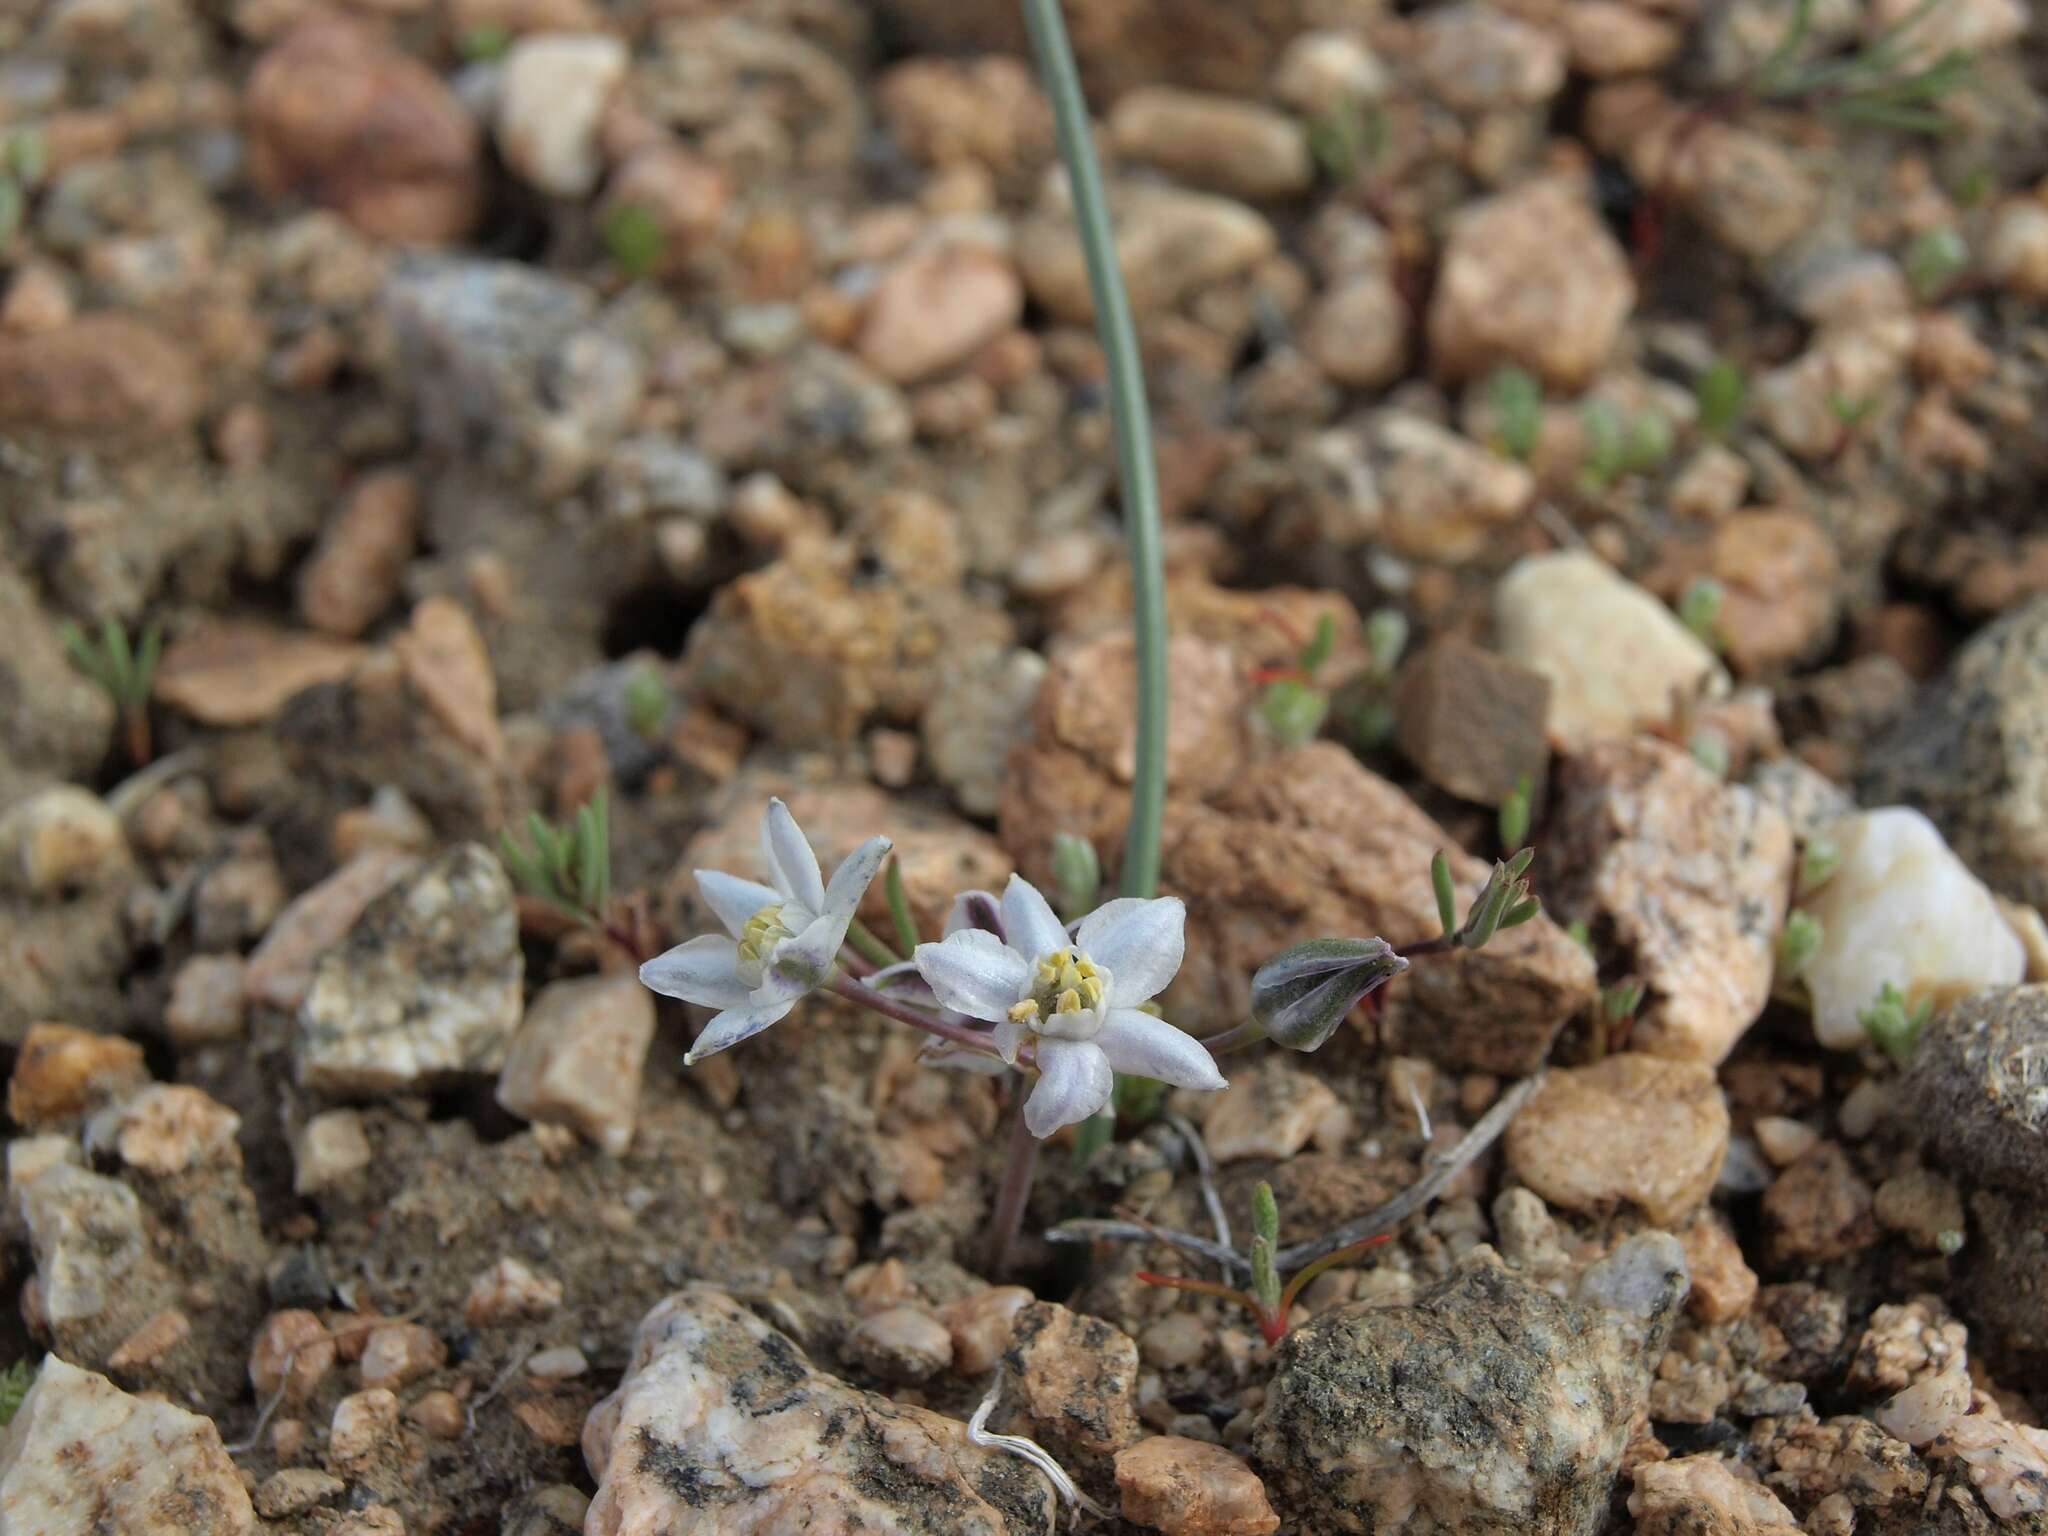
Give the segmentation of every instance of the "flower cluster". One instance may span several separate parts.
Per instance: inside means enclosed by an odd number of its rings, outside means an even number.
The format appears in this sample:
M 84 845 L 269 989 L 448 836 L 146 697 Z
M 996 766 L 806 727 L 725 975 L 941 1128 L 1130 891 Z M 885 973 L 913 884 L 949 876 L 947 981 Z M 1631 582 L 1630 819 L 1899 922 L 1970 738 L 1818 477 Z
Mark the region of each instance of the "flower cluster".
M 1110 1101 L 1117 1072 L 1193 1089 L 1218 1090 L 1226 1084 L 1207 1048 L 1146 1006 L 1171 982 L 1183 959 L 1185 908 L 1177 898 L 1111 900 L 1067 927 L 1032 883 L 1014 875 L 1000 897 L 971 891 L 957 898 L 942 941 L 917 944 L 910 961 L 861 978 L 846 973 L 862 962 L 842 952 L 861 900 L 891 851 L 887 838 L 871 838 L 843 862 L 826 885 L 811 845 L 779 798 L 763 816 L 762 855 L 771 885 L 712 869 L 694 872 L 701 895 L 729 933 L 696 937 L 643 964 L 640 979 L 655 991 L 718 1010 L 687 1054 L 689 1064 L 750 1038 L 787 1015 L 807 992 L 825 988 L 949 1041 L 952 1057 L 995 1061 L 1037 1075 L 1024 1107 L 1025 1124 L 1039 1138 L 1098 1114 Z M 931 1008 L 908 1002 L 893 984 L 913 973 L 931 997 Z

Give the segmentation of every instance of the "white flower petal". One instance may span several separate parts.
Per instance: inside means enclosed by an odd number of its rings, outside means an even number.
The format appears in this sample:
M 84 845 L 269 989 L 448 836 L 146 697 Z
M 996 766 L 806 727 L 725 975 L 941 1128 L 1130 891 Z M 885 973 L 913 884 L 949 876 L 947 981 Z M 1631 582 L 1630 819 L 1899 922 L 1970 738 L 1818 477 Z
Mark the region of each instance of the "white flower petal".
M 1228 1086 L 1211 1055 L 1201 1043 L 1167 1021 L 1133 1008 L 1112 1008 L 1094 1041 L 1115 1071 L 1157 1080 L 1175 1087 L 1215 1091 Z
M 1062 1127 L 1093 1117 L 1108 1103 L 1114 1088 L 1114 1075 L 1107 1057 L 1094 1043 L 1040 1039 L 1036 1057 L 1041 1074 L 1024 1107 L 1026 1126 L 1039 1139 L 1047 1138 Z
M 824 885 L 815 853 L 783 801 L 775 797 L 764 814 L 761 835 L 762 852 L 773 884 L 814 916 L 823 910 L 825 898 Z
M 861 845 L 837 867 L 826 890 L 823 904 L 818 910 L 823 915 L 837 920 L 838 927 L 833 948 L 836 952 L 866 892 L 892 848 L 892 842 L 886 836 L 876 836 Z
M 1034 962 L 1069 945 L 1065 928 L 1040 892 L 1020 875 L 1013 874 L 1002 896 L 1001 911 L 1005 929 L 1005 941 L 1015 952 Z
M 964 929 L 937 943 L 918 944 L 913 956 L 918 969 L 941 1006 L 984 1021 L 1003 1022 L 1031 979 L 1030 963 L 992 934 L 977 929 Z
M 732 940 L 720 935 L 698 936 L 645 962 L 638 971 L 641 982 L 653 991 L 704 1006 L 727 1009 L 747 1002 L 751 988 L 738 976 L 738 948 Z
M 728 1009 L 713 1016 L 684 1058 L 684 1065 L 691 1065 L 707 1056 L 727 1049 L 761 1032 L 787 1015 L 795 1005 L 795 997 L 777 1002 L 759 1002 Z
M 785 897 L 776 889 L 717 870 L 698 869 L 694 875 L 704 901 L 735 938 L 741 936 L 745 923 L 764 907 L 780 905 Z
M 1149 1000 L 1163 990 L 1180 968 L 1184 954 L 1185 905 L 1178 897 L 1149 899 L 1119 898 L 1104 904 L 1081 921 L 1076 942 L 1089 959 L 1110 973 L 1109 1005 L 1128 1008 Z
M 1019 1021 L 1006 1019 L 993 1027 L 991 1037 L 1006 1064 L 1014 1066 L 1017 1061 L 1020 1047 L 1030 1032 L 1027 1025 Z

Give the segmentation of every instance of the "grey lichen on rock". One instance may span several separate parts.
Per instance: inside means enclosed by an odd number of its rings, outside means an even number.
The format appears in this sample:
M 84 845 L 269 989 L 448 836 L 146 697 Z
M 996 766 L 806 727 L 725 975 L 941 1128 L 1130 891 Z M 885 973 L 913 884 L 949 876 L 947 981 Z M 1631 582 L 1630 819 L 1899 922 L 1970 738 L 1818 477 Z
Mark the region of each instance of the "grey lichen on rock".
M 1624 1243 L 1590 1278 L 1580 1301 L 1560 1300 L 1482 1254 L 1406 1307 L 1348 1305 L 1322 1314 L 1288 1334 L 1254 1434 L 1253 1455 L 1288 1529 L 1362 1534 L 1397 1530 L 1416 1536 L 1505 1536 L 1511 1532 L 1592 1533 L 1605 1517 L 1612 1483 L 1665 1334 L 1687 1292 L 1683 1257 L 1666 1234 Z
M 1016 1458 L 972 1445 L 963 1423 L 856 1388 L 815 1368 L 796 1344 L 717 1289 L 697 1285 L 659 1302 L 637 1328 L 629 1368 L 618 1390 L 593 1410 L 584 1432 L 584 1454 L 599 1485 L 584 1528 L 593 1536 L 729 1536 L 792 1530 L 892 1532 L 904 1536 L 1033 1536 L 1051 1529 L 1054 1494 L 1043 1476 Z

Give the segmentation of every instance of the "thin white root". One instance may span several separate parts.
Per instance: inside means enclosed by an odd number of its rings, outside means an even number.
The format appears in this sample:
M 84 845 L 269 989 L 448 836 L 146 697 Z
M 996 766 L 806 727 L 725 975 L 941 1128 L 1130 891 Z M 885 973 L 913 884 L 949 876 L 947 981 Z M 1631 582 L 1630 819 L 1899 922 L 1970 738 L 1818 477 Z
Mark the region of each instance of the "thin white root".
M 968 1422 L 967 1433 L 970 1442 L 982 1448 L 998 1450 L 1022 1459 L 1046 1476 L 1063 1502 L 1099 1518 L 1107 1518 L 1109 1513 L 1093 1502 L 1052 1455 L 1029 1438 L 988 1431 L 986 1425 L 1000 1399 L 1003 1386 L 1003 1373 L 999 1368 L 988 1392 Z

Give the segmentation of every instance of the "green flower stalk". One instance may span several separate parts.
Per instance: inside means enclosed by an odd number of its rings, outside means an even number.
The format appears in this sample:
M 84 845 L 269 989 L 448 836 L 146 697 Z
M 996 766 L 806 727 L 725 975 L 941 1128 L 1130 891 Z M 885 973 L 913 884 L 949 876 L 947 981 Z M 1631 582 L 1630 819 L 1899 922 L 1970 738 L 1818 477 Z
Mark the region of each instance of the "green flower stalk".
M 1108 392 L 1114 428 L 1128 553 L 1132 572 L 1137 674 L 1137 725 L 1131 813 L 1121 874 L 1122 894 L 1143 899 L 1156 894 L 1166 781 L 1167 637 L 1159 492 L 1151 445 L 1151 428 L 1136 332 L 1118 265 L 1105 193 L 1093 151 L 1089 116 L 1058 0 L 1024 0 L 1023 10 L 1041 79 L 1050 100 L 1061 157 L 1068 175 L 1078 229 L 1108 373 Z

